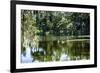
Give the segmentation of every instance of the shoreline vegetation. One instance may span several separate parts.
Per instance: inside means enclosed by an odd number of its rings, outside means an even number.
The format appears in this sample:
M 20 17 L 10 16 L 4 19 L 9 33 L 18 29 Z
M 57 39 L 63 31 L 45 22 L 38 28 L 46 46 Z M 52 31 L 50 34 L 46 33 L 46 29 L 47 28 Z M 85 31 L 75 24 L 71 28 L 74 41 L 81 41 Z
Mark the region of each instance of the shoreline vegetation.
M 39 36 L 38 40 L 41 41 L 53 41 L 57 40 L 62 41 L 62 40 L 71 41 L 77 41 L 90 40 L 90 36 L 89 35 L 81 36 L 50 36 L 50 34 L 48 38 L 48 36 Z

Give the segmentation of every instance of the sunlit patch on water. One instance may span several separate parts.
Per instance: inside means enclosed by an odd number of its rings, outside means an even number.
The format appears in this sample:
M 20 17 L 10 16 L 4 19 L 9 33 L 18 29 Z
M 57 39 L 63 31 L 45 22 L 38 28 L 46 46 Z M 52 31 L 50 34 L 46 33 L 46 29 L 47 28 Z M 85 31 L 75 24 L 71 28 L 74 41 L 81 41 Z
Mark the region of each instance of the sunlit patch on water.
M 21 54 L 21 62 L 24 63 L 31 63 L 33 60 L 34 59 L 31 54 L 31 49 L 30 48 L 26 48 L 26 51 Z

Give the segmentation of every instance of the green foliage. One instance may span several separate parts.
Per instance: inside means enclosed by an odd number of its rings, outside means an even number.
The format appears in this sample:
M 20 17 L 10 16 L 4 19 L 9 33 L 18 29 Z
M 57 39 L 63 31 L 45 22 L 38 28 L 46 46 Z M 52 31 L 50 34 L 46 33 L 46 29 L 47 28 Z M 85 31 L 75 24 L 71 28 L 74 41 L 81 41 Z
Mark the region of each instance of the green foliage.
M 85 50 L 81 48 L 84 48 L 89 49 L 89 43 L 86 48 L 85 45 L 86 47 L 86 43 L 83 47 L 82 45 L 80 46 L 82 43 L 78 42 L 72 42 L 74 43 L 67 42 L 67 39 L 75 39 L 79 38 L 83 39 L 88 37 L 79 37 L 82 36 L 86 36 L 90 35 L 90 14 L 88 13 L 83 13 L 69 12 L 53 11 L 44 11 L 28 10 L 21 10 L 21 46 L 22 52 L 25 51 L 25 47 L 26 48 L 24 44 L 25 44 L 25 42 L 28 47 L 42 48 L 46 53 L 46 55 L 45 56 L 43 52 L 40 53 L 39 51 L 32 54 L 32 56 L 36 59 L 40 61 L 47 61 L 56 60 L 56 61 L 60 60 L 60 57 L 62 53 L 66 53 L 70 56 L 72 60 L 77 59 L 72 56 L 82 56 L 88 58 L 88 57 L 84 55 L 87 55 L 89 52 L 89 50 Z M 76 49 L 80 49 L 77 51 L 76 53 Z M 26 42 L 26 40 L 28 40 L 27 43 Z M 79 50 L 82 49 L 81 51 Z M 63 35 L 63 39 L 62 37 Z M 56 37 L 58 38 L 55 38 Z M 87 54 L 84 54 L 85 53 Z

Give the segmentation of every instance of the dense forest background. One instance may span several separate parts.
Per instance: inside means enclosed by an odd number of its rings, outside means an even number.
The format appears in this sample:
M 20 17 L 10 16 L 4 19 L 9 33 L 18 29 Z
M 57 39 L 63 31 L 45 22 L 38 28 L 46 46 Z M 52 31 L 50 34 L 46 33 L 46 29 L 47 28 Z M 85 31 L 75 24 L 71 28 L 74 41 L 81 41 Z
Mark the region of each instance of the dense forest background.
M 33 35 L 36 35 L 34 34 L 41 36 L 51 35 L 56 36 L 74 36 L 85 35 L 89 35 L 90 33 L 90 22 L 89 13 L 82 13 L 68 12 L 52 11 L 38 11 L 26 10 L 22 10 L 21 13 L 21 22 L 22 26 L 21 28 L 22 32 Z

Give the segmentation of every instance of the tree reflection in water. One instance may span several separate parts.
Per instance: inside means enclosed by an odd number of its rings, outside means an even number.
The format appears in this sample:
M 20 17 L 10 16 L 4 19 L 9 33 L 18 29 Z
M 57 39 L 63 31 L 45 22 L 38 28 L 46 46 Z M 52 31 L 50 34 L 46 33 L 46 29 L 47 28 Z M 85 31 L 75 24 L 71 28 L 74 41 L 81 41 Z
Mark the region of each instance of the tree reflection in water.
M 38 48 L 33 47 L 31 48 L 27 48 L 24 53 L 23 51 L 22 54 L 22 55 L 26 52 L 27 54 L 28 52 L 28 59 L 26 55 L 26 59 L 24 58 L 25 56 L 21 56 L 22 60 L 22 63 L 26 63 L 28 62 L 24 62 L 23 59 L 31 63 L 32 62 L 46 62 L 50 61 L 48 62 L 53 61 L 64 61 L 79 60 L 84 60 L 82 59 L 88 60 L 90 57 L 90 42 L 89 40 L 77 41 L 73 41 L 75 40 L 70 41 L 66 40 L 65 42 L 65 40 L 59 41 L 60 40 L 57 40 L 53 41 L 40 41 L 39 40 L 38 45 L 39 43 Z

